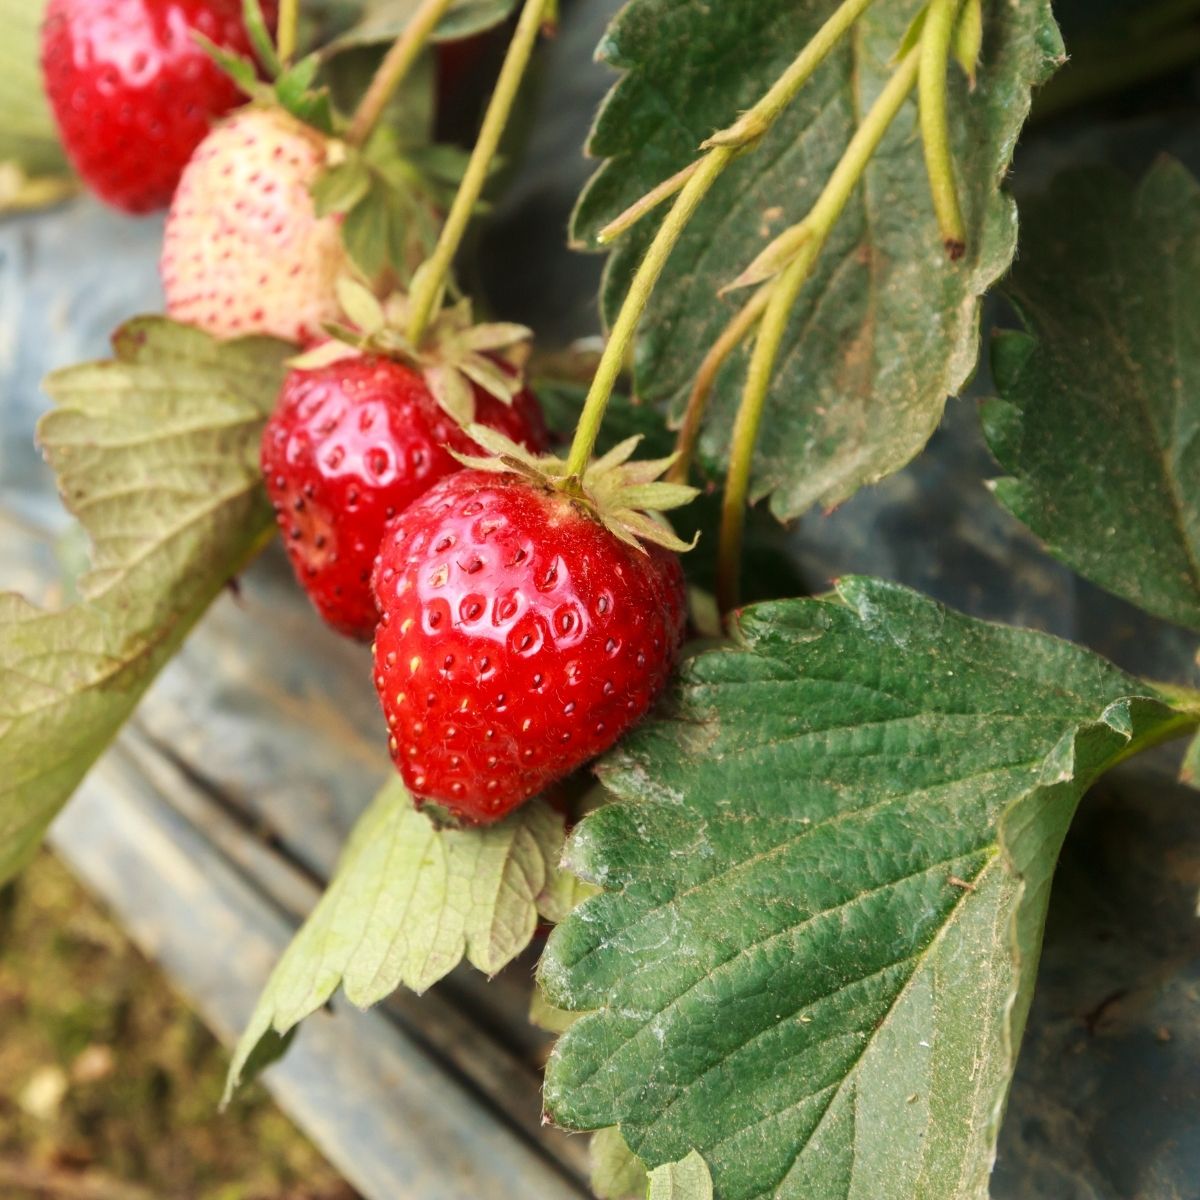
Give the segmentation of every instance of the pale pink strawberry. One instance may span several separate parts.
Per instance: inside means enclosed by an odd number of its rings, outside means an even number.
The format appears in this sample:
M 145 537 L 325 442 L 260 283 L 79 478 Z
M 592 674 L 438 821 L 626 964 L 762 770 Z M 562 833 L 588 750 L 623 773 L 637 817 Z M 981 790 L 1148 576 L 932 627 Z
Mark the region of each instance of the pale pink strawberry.
M 218 126 L 201 142 L 184 171 L 169 211 L 160 265 L 169 316 L 224 338 L 259 332 L 306 344 L 321 334 L 323 323 L 339 317 L 334 281 L 346 263 L 336 216 L 317 218 L 309 189 L 325 165 L 329 143 L 320 133 L 280 110 L 249 106 Z

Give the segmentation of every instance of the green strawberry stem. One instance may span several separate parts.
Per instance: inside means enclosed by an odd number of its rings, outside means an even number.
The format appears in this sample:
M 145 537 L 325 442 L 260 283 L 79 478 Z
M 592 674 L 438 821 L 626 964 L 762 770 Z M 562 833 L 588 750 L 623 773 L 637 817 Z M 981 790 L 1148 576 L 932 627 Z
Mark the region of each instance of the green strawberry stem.
M 594 376 L 578 422 L 568 459 L 567 472 L 569 478 L 581 478 L 590 461 L 608 403 L 625 361 L 640 319 L 670 255 L 695 211 L 735 153 L 734 147 L 719 147 L 709 152 L 684 187 L 656 233 L 636 273 L 610 333 Z
M 920 125 L 926 165 L 934 207 L 946 249 L 951 259 L 960 259 L 965 251 L 965 230 L 954 175 L 947 114 L 947 74 L 956 20 L 961 0 L 931 0 L 920 39 L 919 94 Z
M 411 344 L 417 347 L 437 308 L 455 256 L 483 190 L 541 28 L 557 11 L 557 0 L 527 0 L 508 50 L 467 167 L 433 252 L 415 274 L 411 295 L 407 335 Z
M 299 9 L 299 0 L 280 0 L 277 28 L 276 48 L 279 59 L 284 65 L 289 62 L 296 50 Z
M 773 290 L 773 283 L 767 283 L 758 289 L 749 302 L 744 305 L 724 329 L 705 356 L 695 377 L 677 436 L 675 460 L 666 477 L 670 482 L 685 483 L 688 479 L 709 396 L 718 374 L 730 355 L 745 339 L 758 323 L 765 311 Z
M 611 394 L 626 360 L 638 324 L 669 257 L 696 209 L 732 158 L 760 140 L 823 61 L 873 0 L 844 0 L 764 96 L 732 126 L 713 135 L 704 144 L 705 156 L 651 191 L 601 233 L 603 241 L 628 228 L 658 204 L 677 194 L 675 202 L 659 227 L 633 279 L 611 331 L 579 419 L 568 460 L 568 478 L 581 478 L 591 457 Z
M 381 116 L 387 104 L 405 78 L 439 22 L 454 0 L 424 0 L 385 56 L 352 118 L 346 137 L 348 144 L 359 146 L 364 144 Z
M 796 248 L 793 257 L 769 285 L 770 293 L 756 339 L 742 397 L 733 428 L 730 463 L 726 479 L 718 555 L 718 602 L 723 613 L 737 605 L 742 543 L 753 456 L 768 388 L 791 312 L 813 266 L 888 128 L 917 82 L 920 46 L 910 49 L 863 120 L 811 211 L 797 226 L 781 235 L 773 245 Z

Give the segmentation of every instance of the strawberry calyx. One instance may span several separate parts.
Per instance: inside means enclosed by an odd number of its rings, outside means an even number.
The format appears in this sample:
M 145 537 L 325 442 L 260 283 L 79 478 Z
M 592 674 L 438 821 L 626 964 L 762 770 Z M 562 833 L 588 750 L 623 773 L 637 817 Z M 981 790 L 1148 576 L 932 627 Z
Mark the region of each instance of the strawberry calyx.
M 566 460 L 551 455 L 538 456 L 493 429 L 472 423 L 465 429 L 472 440 L 490 452 L 488 456 L 472 456 L 450 451 L 464 467 L 488 472 L 517 474 L 535 486 L 565 494 L 623 542 L 645 552 L 645 541 L 678 553 L 693 549 L 697 539 L 688 544 L 678 537 L 662 514 L 690 503 L 700 492 L 693 486 L 663 481 L 660 477 L 676 462 L 677 454 L 658 460 L 632 461 L 642 435 L 631 436 L 591 462 L 581 477 L 569 474 Z
M 335 120 L 328 87 L 313 87 L 322 62 L 320 53 L 312 53 L 294 63 L 282 62 L 260 0 L 244 0 L 244 22 L 254 56 L 237 53 L 218 45 L 196 30 L 192 35 L 198 44 L 252 102 L 282 108 L 293 116 L 326 135 L 335 133 Z
M 475 386 L 509 406 L 524 387 L 523 372 L 532 331 L 514 323 L 473 323 L 471 302 L 465 298 L 445 309 L 431 322 L 417 346 L 405 334 L 409 297 L 398 292 L 382 300 L 358 280 L 345 275 L 337 283 L 338 298 L 348 324 L 332 323 L 324 326 L 331 340 L 291 360 L 293 368 L 314 369 L 349 358 L 371 354 L 400 360 L 422 373 L 438 405 L 463 428 L 471 425 L 475 416 Z

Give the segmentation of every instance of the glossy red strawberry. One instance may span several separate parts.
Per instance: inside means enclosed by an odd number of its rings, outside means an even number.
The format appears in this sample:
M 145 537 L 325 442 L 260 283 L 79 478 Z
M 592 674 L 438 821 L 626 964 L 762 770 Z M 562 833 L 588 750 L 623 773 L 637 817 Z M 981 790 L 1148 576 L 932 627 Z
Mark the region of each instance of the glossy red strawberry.
M 294 369 L 287 375 L 274 413 L 266 426 L 260 450 L 264 477 L 296 576 L 326 621 L 339 631 L 365 640 L 372 637 L 378 618 L 370 586 L 371 569 L 387 523 L 440 479 L 460 468 L 446 447 L 462 453 L 479 453 L 479 448 L 438 405 L 420 373 L 401 363 L 376 354 L 344 359 L 313 370 Z M 537 400 L 529 390 L 519 392 L 510 406 L 475 388 L 475 419 L 533 450 L 545 449 L 546 433 Z
M 374 646 L 375 680 L 391 735 L 391 753 L 410 791 L 476 823 L 497 820 L 552 782 L 608 748 L 643 716 L 666 682 L 679 649 L 685 614 L 683 577 L 678 556 L 653 544 L 641 550 L 618 539 L 576 501 L 518 475 L 464 470 L 442 481 L 394 521 L 381 548 L 374 581 L 381 618 Z
M 144 213 L 168 204 L 191 153 L 208 132 L 212 121 L 244 100 L 237 87 L 194 40 L 194 31 L 236 54 L 252 54 L 242 17 L 242 0 L 49 0 L 42 32 L 41 57 L 44 83 L 68 157 L 87 185 L 107 202 L 130 213 Z

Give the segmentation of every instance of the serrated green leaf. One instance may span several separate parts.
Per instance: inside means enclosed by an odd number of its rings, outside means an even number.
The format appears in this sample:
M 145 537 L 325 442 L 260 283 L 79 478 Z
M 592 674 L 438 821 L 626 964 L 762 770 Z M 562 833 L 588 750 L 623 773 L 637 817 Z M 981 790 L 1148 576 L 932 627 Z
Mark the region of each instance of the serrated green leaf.
M 645 1200 L 650 1180 L 642 1162 L 628 1147 L 618 1129 L 611 1127 L 593 1133 L 590 1145 L 591 1186 L 598 1200 Z
M 43 91 L 38 60 L 39 32 L 46 0 L 0 0 L 0 28 L 5 33 L 0 42 L 0 146 L 0 164 L 12 164 L 30 178 L 65 175 L 69 172 L 59 142 L 55 122 Z
M 832 504 L 910 461 L 937 425 L 947 396 L 959 390 L 976 365 L 980 296 L 1008 266 L 1016 241 L 1016 210 L 999 186 L 1029 107 L 1030 90 L 1063 56 L 1048 0 L 988 5 L 987 54 L 973 95 L 956 69 L 950 78 L 953 144 L 969 234 L 967 255 L 955 264 L 947 259 L 933 214 L 912 101 L 902 109 L 819 260 L 793 314 L 766 407 L 752 488 L 781 517 L 793 517 L 815 503 Z M 891 69 L 892 58 L 920 4 L 915 0 L 871 5 L 851 36 L 838 47 L 760 144 L 730 165 L 690 223 L 661 278 L 640 329 L 635 362 L 638 395 L 679 413 L 701 359 L 735 312 L 738 300 L 718 300 L 716 292 L 735 278 L 780 231 L 804 217 Z M 595 246 L 598 231 L 656 185 L 696 159 L 698 146 L 759 99 L 833 10 L 836 0 L 725 0 L 718 4 L 680 4 L 672 0 L 631 0 L 617 16 L 601 46 L 601 57 L 625 72 L 599 115 L 589 151 L 606 160 L 580 201 L 572 229 L 577 241 Z M 735 354 L 717 380 L 701 449 L 708 462 L 723 464 L 748 359 L 746 350 Z M 602 306 L 611 323 L 658 218 L 647 218 L 618 243 L 607 272 Z
M 531 802 L 497 825 L 462 829 L 438 828 L 429 816 L 417 810 L 397 778 L 388 782 L 356 825 L 328 889 L 275 968 L 235 1052 L 228 1079 L 226 1098 L 234 1091 L 263 1036 L 283 1034 L 326 1003 L 340 987 L 349 1001 L 360 1007 L 371 1006 L 402 985 L 422 993 L 465 959 L 488 975 L 495 974 L 527 946 L 538 923 L 537 901 L 557 868 L 563 841 L 563 817 L 541 801 Z
M 141 695 L 214 596 L 270 535 L 274 522 L 259 481 L 258 452 L 260 430 L 280 387 L 287 344 L 260 338 L 221 343 L 200 332 L 156 317 L 128 322 L 114 337 L 115 360 L 77 366 L 54 374 L 45 383 L 57 406 L 40 423 L 39 438 L 68 505 L 93 540 L 92 568 L 79 584 L 82 601 L 60 611 L 42 611 L 12 593 L 0 595 L 0 881 L 14 873 L 33 852 L 46 826 L 133 709 Z
M 1069 174 L 1027 209 L 1022 254 L 1006 289 L 1022 314 L 1030 333 L 1005 333 L 993 341 L 993 372 L 1000 398 L 984 407 L 984 430 L 996 459 L 1010 475 L 996 483 L 997 498 L 1046 542 L 1051 552 L 1090 579 L 1158 616 L 1200 630 L 1200 300 L 1194 284 L 1200 269 L 1200 187 L 1181 165 L 1164 159 L 1138 187 L 1115 172 L 1104 170 Z
M 895 584 L 850 578 L 828 599 L 769 603 L 742 612 L 735 647 L 691 658 L 663 717 L 643 725 L 601 769 L 618 800 L 584 819 L 568 844 L 566 867 L 604 887 L 553 931 L 539 971 L 550 1004 L 586 1012 L 559 1041 L 546 1073 L 546 1109 L 559 1124 L 582 1129 L 619 1125 L 631 1148 L 651 1167 L 697 1150 L 706 1158 L 721 1200 L 814 1200 L 858 1194 L 876 1200 L 976 1200 L 985 1195 L 999 1120 L 1030 995 L 1053 864 L 1079 796 L 1104 768 L 1135 750 L 1193 727 L 1197 717 L 1172 711 L 1163 696 L 1084 650 L 1042 635 L 969 620 Z
M 421 0 L 364 0 L 362 20 L 335 40 L 330 49 L 335 52 L 344 48 L 395 40 L 406 27 L 420 7 Z M 436 42 L 459 40 L 497 26 L 507 19 L 516 7 L 517 0 L 456 0 L 435 28 L 431 40 Z
M 711 1175 L 703 1158 L 694 1150 L 679 1162 L 661 1165 L 649 1173 L 648 1200 L 713 1200 L 713 1185 Z

